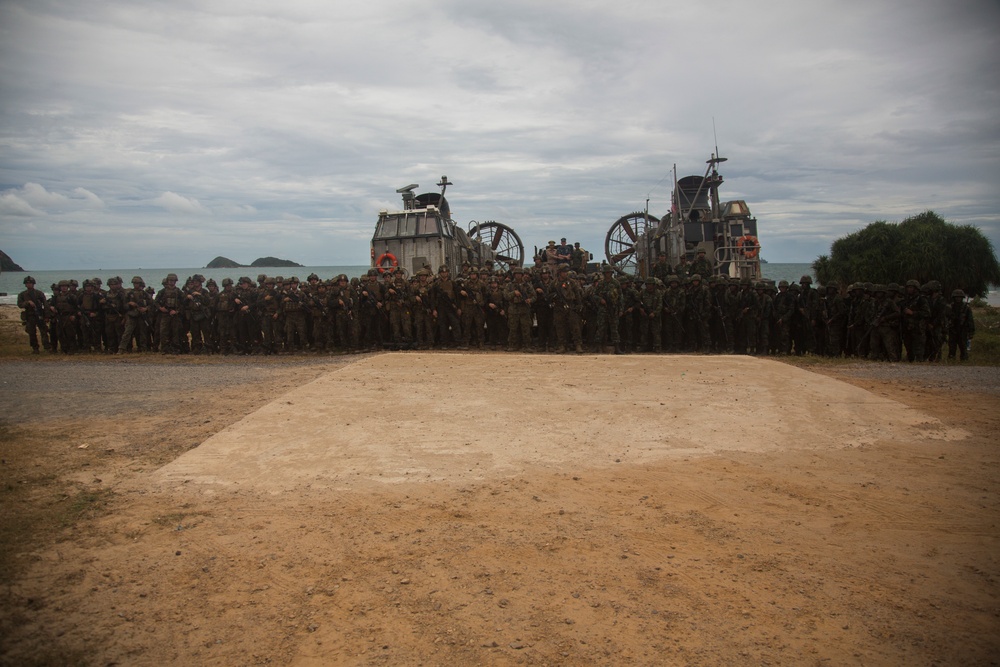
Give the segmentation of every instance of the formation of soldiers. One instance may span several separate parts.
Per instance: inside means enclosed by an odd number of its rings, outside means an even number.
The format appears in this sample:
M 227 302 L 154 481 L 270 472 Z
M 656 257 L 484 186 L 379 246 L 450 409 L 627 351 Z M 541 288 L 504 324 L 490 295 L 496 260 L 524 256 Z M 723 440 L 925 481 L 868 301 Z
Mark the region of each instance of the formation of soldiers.
M 537 257 L 534 267 L 503 271 L 464 264 L 458 277 L 442 264 L 434 275 L 428 266 L 409 277 L 391 269 L 373 269 L 358 279 L 342 274 L 325 282 L 313 273 L 302 283 L 295 277 L 225 278 L 220 285 L 195 274 L 179 286 L 177 274 L 168 274 L 158 292 L 135 276 L 127 288 L 120 278 L 109 279 L 106 290 L 99 279 L 58 282 L 47 299 L 28 276 L 18 302 L 33 351 L 128 353 L 158 351 L 164 354 L 288 354 L 308 351 L 337 353 L 385 349 L 487 348 L 531 352 L 685 352 L 764 355 L 810 354 L 869 358 L 876 360 L 939 361 L 946 341 L 950 358 L 966 359 L 975 328 L 971 309 L 961 289 L 945 296 L 938 281 L 887 285 L 830 283 L 818 291 L 806 275 L 798 283 L 740 280 L 710 274 L 712 267 L 700 252 L 695 262 L 667 268 L 664 257 L 656 260 L 647 279 L 618 274 L 607 264 L 591 276 Z

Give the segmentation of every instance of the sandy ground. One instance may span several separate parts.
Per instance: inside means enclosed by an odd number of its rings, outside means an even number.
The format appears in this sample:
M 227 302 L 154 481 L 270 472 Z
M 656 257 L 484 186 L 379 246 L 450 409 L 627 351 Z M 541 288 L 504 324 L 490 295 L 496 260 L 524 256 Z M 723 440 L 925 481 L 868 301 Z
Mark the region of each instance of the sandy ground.
M 2 363 L 4 511 L 64 519 L 19 544 L 10 561 L 0 621 L 0 656 L 5 664 L 427 664 L 636 664 L 996 664 L 1000 655 L 1000 456 L 1000 375 L 985 368 L 975 384 L 956 382 L 951 367 L 913 377 L 879 365 L 822 366 L 819 373 L 774 361 L 696 356 L 579 357 L 402 353 L 317 360 L 179 360 L 168 364 L 127 358 Z

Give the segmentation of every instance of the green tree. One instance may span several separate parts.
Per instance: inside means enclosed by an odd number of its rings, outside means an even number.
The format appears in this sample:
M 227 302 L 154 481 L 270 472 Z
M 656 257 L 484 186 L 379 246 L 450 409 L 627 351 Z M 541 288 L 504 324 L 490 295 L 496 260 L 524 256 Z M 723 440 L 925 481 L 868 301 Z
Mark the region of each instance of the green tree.
M 821 284 L 835 279 L 845 285 L 862 280 L 877 283 L 903 283 L 911 278 L 922 283 L 937 279 L 947 292 L 959 287 L 971 296 L 984 296 L 991 285 L 1000 285 L 1000 266 L 991 243 L 978 228 L 971 225 L 955 225 L 948 223 L 931 210 L 895 223 L 877 221 L 858 231 L 838 239 L 832 244 L 830 255 L 820 256 L 811 266 Z

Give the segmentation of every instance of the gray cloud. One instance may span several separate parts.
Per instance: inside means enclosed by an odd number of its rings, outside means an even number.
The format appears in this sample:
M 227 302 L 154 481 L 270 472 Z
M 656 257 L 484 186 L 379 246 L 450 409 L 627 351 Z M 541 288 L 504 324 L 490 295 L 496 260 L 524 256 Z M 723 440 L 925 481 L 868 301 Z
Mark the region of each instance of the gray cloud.
M 996 2 L 773 2 L 766 11 L 746 3 L 568 2 L 437 3 L 424 8 L 402 0 L 345 5 L 320 2 L 101 2 L 82 4 L 49 0 L 10 0 L 0 5 L 5 38 L 0 45 L 0 211 L 4 250 L 24 266 L 55 269 L 100 265 L 200 265 L 218 253 L 245 258 L 277 253 L 307 264 L 365 264 L 376 210 L 399 205 L 394 188 L 416 181 L 429 191 L 443 172 L 455 182 L 449 198 L 458 221 L 498 219 L 513 226 L 530 248 L 554 236 L 574 237 L 597 254 L 609 227 L 619 216 L 646 206 L 658 216 L 667 210 L 673 163 L 682 175 L 701 172 L 714 144 L 713 117 L 725 163 L 723 197 L 746 199 L 759 220 L 765 256 L 774 261 L 811 261 L 835 239 L 878 218 L 896 220 L 931 208 L 953 222 L 977 224 L 1000 245 L 1000 136 Z M 191 237 L 208 256 L 192 255 Z

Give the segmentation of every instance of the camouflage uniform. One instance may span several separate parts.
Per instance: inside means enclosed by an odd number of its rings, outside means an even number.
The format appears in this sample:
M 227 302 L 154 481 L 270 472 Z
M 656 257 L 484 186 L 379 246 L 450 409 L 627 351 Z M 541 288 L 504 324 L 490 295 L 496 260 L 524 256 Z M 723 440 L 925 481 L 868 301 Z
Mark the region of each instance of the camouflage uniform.
M 306 312 L 308 307 L 306 294 L 299 289 L 299 280 L 293 276 L 287 282 L 286 288 L 281 292 L 279 310 L 284 317 L 285 323 L 285 352 L 299 351 L 308 347 Z
M 900 317 L 899 309 L 895 302 L 888 294 L 884 285 L 877 285 L 874 289 L 876 297 L 871 311 L 870 330 L 870 357 L 874 360 L 881 360 L 898 361 L 898 329 Z
M 387 310 L 392 344 L 397 347 L 406 347 L 412 345 L 413 339 L 411 321 L 411 307 L 412 297 L 404 276 L 400 275 L 385 289 L 385 300 Z
M 149 312 L 152 306 L 145 290 L 143 281 L 138 275 L 132 278 L 132 289 L 126 291 L 124 296 L 125 304 L 125 325 L 119 345 L 119 353 L 130 351 L 133 339 L 136 341 L 136 350 L 145 352 L 149 350 Z
M 84 292 L 78 296 L 80 315 L 80 320 L 82 336 L 82 349 L 87 352 L 92 351 L 100 352 L 102 348 L 103 328 L 102 312 L 100 302 L 101 296 L 93 282 L 89 280 L 84 280 Z
M 902 327 L 903 339 L 906 349 L 907 361 L 925 361 L 926 325 L 931 316 L 931 310 L 928 301 L 920 292 L 920 286 L 917 280 L 911 280 L 907 282 L 906 293 L 902 300 Z
M 33 352 L 38 353 L 40 347 L 38 334 L 40 333 L 42 344 L 46 350 L 51 349 L 45 321 L 46 301 L 43 291 L 35 289 L 35 280 L 30 276 L 26 276 L 23 282 L 26 289 L 18 294 L 17 304 L 21 311 L 21 320 L 25 331 L 28 335 L 31 348 Z
M 438 343 L 443 346 L 447 344 L 454 345 L 460 344 L 462 337 L 458 300 L 459 296 L 457 287 L 450 275 L 450 271 L 446 265 L 440 265 L 438 275 L 431 289 L 432 299 L 434 307 L 433 314 L 437 321 L 439 330 Z
M 675 353 L 682 351 L 684 343 L 684 334 L 683 319 L 686 306 L 686 292 L 680 285 L 680 277 L 670 274 L 667 278 L 668 287 L 664 294 L 663 304 L 664 308 L 664 324 L 663 328 L 664 336 L 663 344 L 666 351 Z
M 223 289 L 216 295 L 212 304 L 212 310 L 214 314 L 215 326 L 215 339 L 219 352 L 226 355 L 231 354 L 236 351 L 235 332 L 235 312 L 237 307 L 235 303 L 236 295 L 231 278 L 225 278 L 222 282 Z
M 193 277 L 191 286 L 185 295 L 185 300 L 187 315 L 191 337 L 191 349 L 194 354 L 201 354 L 206 352 L 206 341 L 211 342 L 211 335 L 208 333 L 212 309 L 212 296 L 202 287 L 203 279 L 199 274 Z
M 652 352 L 657 353 L 661 351 L 662 318 L 663 308 L 663 293 L 657 284 L 655 278 L 651 277 L 645 279 L 643 288 L 639 293 L 640 339 L 643 349 L 651 349 Z
M 51 298 L 49 307 L 54 316 L 55 331 L 57 332 L 59 345 L 63 352 L 68 354 L 75 352 L 77 348 L 76 321 L 79 314 L 79 309 L 76 296 L 70 292 L 69 281 L 59 281 L 58 290 Z
M 521 268 L 517 267 L 513 271 L 515 280 L 507 286 L 505 293 L 507 304 L 509 337 L 508 338 L 508 350 L 513 351 L 520 349 L 527 352 L 532 351 L 531 329 L 532 325 L 532 306 L 535 301 L 535 288 Z
M 265 276 L 263 287 L 259 289 L 257 304 L 261 322 L 262 346 L 262 352 L 266 355 L 276 354 L 282 350 L 284 335 L 284 322 L 280 320 L 281 293 L 276 287 L 276 278 Z
M 335 343 L 341 348 L 346 350 L 354 348 L 354 342 L 351 333 L 351 326 L 353 318 L 353 295 L 349 285 L 349 280 L 346 274 L 340 274 L 337 278 L 335 286 L 331 291 L 328 301 L 329 307 L 333 315 L 333 329 L 335 337 Z
M 124 332 L 127 307 L 125 298 L 126 294 L 122 287 L 122 280 L 119 276 L 108 280 L 109 290 L 103 293 L 99 303 L 103 311 L 105 352 L 111 354 L 118 353 L 119 345 Z
M 583 308 L 583 292 L 578 282 L 573 278 L 569 276 L 568 267 L 560 265 L 558 272 L 558 279 L 553 282 L 549 292 L 552 298 L 553 308 L 553 316 L 558 344 L 563 352 L 571 344 L 577 353 L 582 353 L 582 323 L 581 316 Z
M 537 324 L 537 342 L 538 349 L 546 352 L 557 348 L 552 300 L 550 289 L 554 277 L 549 271 L 545 270 L 531 277 L 535 293 L 535 300 L 533 304 L 533 311 Z
M 826 284 L 825 314 L 826 336 L 825 352 L 826 356 L 837 357 L 841 356 L 844 348 L 844 339 L 848 323 L 849 305 L 840 293 L 839 283 L 831 281 Z
M 948 300 L 941 293 L 942 287 L 938 281 L 934 280 L 928 284 L 930 294 L 929 303 L 931 314 L 927 324 L 927 332 L 926 357 L 928 361 L 941 361 L 941 349 L 944 342 L 944 335 L 947 325 Z
M 618 323 L 622 305 L 622 291 L 620 283 L 613 276 L 613 269 L 609 266 L 602 269 L 602 277 L 594 286 L 591 297 L 594 313 L 594 343 L 600 352 L 606 342 L 613 344 L 616 355 L 622 353 L 618 328 Z
M 965 301 L 965 293 L 960 289 L 955 289 L 952 294 L 952 301 L 947 311 L 949 348 L 948 359 L 953 360 L 958 349 L 961 361 L 967 361 L 969 357 L 969 344 L 975 333 L 975 325 L 972 310 Z
M 467 279 L 459 287 L 459 302 L 461 311 L 462 347 L 467 348 L 474 342 L 480 349 L 484 347 L 485 337 L 486 316 L 484 310 L 486 298 L 485 291 L 485 285 L 480 279 L 477 271 L 471 270 Z
M 177 278 L 176 274 L 170 273 L 165 280 L 165 286 L 157 294 L 154 300 L 159 314 L 159 338 L 160 350 L 163 354 L 172 353 L 176 354 L 181 351 L 182 320 L 181 311 L 183 306 L 184 296 L 181 290 L 176 286 Z
M 413 317 L 413 326 L 417 344 L 420 349 L 429 349 L 434 347 L 435 341 L 435 328 L 436 321 L 433 313 L 434 309 L 431 278 L 431 272 L 425 268 L 417 272 L 417 282 L 412 289 L 413 299 L 412 313 Z

